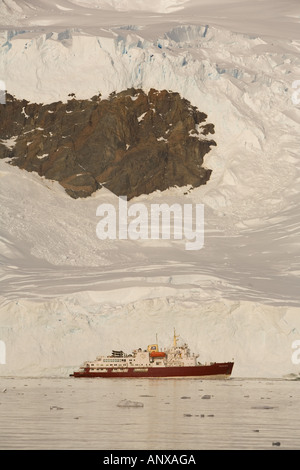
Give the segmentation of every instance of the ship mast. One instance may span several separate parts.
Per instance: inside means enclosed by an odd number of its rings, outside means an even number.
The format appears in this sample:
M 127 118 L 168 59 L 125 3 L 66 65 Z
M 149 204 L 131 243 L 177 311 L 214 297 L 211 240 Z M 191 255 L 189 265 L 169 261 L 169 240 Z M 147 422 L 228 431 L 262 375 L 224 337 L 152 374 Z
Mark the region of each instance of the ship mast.
M 180 336 L 176 336 L 175 327 L 174 330 L 174 335 L 173 344 L 175 348 L 177 345 L 177 340 L 179 337 Z

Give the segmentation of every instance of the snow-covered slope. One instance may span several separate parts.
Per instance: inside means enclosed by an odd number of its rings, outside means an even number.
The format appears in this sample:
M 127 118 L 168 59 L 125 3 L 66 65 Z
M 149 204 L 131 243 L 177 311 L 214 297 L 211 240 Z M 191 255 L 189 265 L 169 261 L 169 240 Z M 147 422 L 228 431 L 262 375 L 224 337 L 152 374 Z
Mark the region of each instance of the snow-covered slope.
M 70 1 L 76 5 L 83 6 L 91 8 L 108 9 L 110 8 L 117 11 L 126 11 L 137 10 L 150 11 L 158 13 L 166 13 L 174 11 L 180 10 L 188 0 L 154 0 L 151 2 L 145 2 L 145 0 L 72 0 Z
M 169 342 L 174 326 L 204 360 L 236 360 L 234 374 L 248 376 L 279 376 L 299 372 L 299 365 L 292 363 L 293 342 L 300 339 L 299 259 L 300 199 L 299 129 L 300 117 L 299 106 L 293 102 L 293 83 L 300 78 L 300 35 L 295 28 L 299 19 L 296 2 L 275 3 L 266 22 L 251 24 L 271 2 L 255 2 L 256 9 L 239 0 L 234 10 L 223 1 L 212 19 L 212 6 L 205 2 L 156 2 L 162 12 L 156 17 L 144 11 L 133 16 L 126 9 L 127 2 L 106 2 L 62 1 L 56 4 L 30 1 L 3 1 L 3 26 L 0 53 L 0 79 L 5 80 L 8 91 L 20 98 L 41 102 L 67 99 L 70 92 L 80 98 L 88 98 L 100 92 L 104 95 L 130 87 L 164 88 L 179 92 L 207 115 L 215 125 L 217 145 L 206 159 L 206 165 L 214 171 L 207 185 L 184 195 L 185 188 L 139 197 L 138 201 L 148 205 L 154 202 L 205 204 L 205 247 L 197 252 L 186 252 L 183 241 L 100 241 L 96 236 L 96 210 L 99 203 L 115 200 L 114 196 L 102 190 L 85 200 L 71 200 L 58 185 L 0 162 L 1 246 L 1 294 L 0 339 L 6 342 L 6 365 L 0 365 L 0 374 L 65 374 L 82 361 L 114 347 L 128 349 L 149 344 L 157 332 L 162 343 Z M 284 11 L 284 21 L 278 30 L 278 19 Z M 228 15 L 221 17 L 227 7 Z

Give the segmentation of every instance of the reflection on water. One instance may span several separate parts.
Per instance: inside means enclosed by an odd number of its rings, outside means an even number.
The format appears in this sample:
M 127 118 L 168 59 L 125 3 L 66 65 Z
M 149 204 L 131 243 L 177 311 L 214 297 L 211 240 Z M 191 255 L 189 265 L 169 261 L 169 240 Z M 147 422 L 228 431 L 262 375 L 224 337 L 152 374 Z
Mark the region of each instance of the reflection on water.
M 184 449 L 188 450 L 215 449 L 300 449 L 299 381 L 257 380 L 233 379 L 225 381 L 207 381 L 199 379 L 77 379 L 69 378 L 0 378 L 0 449 L 92 449 L 161 450 Z

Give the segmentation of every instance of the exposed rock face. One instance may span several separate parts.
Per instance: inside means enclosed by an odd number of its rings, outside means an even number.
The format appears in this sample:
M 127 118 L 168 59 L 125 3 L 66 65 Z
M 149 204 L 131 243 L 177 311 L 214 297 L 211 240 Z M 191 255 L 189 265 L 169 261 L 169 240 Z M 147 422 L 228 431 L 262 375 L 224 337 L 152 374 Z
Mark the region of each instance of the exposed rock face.
M 214 132 L 214 124 L 206 124 L 206 114 L 200 112 L 177 93 L 151 89 L 148 94 L 141 90 L 130 89 L 117 94 L 112 94 L 108 100 L 101 100 L 101 96 L 95 96 L 89 100 L 78 100 L 71 96 L 67 103 L 58 102 L 47 105 L 29 103 L 7 96 L 5 105 L 0 105 L 0 158 L 10 157 L 10 163 L 28 171 L 35 171 L 46 178 L 59 181 L 69 195 L 75 198 L 89 196 L 102 185 L 118 195 L 127 195 L 128 199 L 141 194 L 147 194 L 156 190 L 164 190 L 170 187 L 190 185 L 196 187 L 206 183 L 212 171 L 203 167 L 203 158 L 216 143 L 206 137 Z

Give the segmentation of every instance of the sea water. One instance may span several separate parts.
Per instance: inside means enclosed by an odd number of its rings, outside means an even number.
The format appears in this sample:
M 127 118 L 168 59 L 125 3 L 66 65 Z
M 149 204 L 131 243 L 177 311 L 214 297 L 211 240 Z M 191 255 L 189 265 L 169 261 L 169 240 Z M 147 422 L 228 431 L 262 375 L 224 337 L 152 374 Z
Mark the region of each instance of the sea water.
M 300 381 L 239 379 L 219 380 L 183 379 L 77 379 L 72 377 L 60 378 L 2 378 L 0 380 L 0 450 L 7 450 L 70 450 L 161 450 L 262 449 L 300 449 Z

